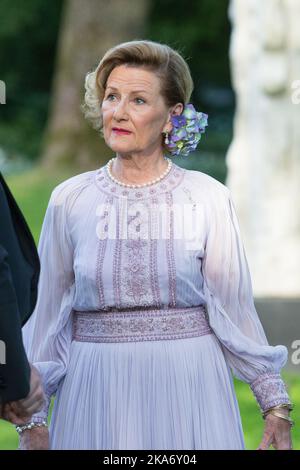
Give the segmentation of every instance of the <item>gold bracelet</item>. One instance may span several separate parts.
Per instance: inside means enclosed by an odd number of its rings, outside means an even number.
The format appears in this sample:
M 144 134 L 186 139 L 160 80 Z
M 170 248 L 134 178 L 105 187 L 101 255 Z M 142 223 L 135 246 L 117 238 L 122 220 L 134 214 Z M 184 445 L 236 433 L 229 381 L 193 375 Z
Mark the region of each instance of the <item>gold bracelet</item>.
M 283 404 L 277 405 L 268 409 L 263 412 L 263 414 L 268 413 L 269 411 L 278 409 L 280 410 L 281 408 L 286 409 L 290 410 L 289 411 L 293 410 L 294 406 L 292 403 L 288 403 L 290 404 Z
M 287 408 L 291 411 L 292 409 L 293 411 L 294 405 L 291 403 L 287 404 L 283 404 L 277 405 L 271 408 L 274 409 Z
M 269 413 L 273 411 L 279 411 L 279 413 L 281 409 L 288 409 L 284 406 L 280 405 L 273 407 L 266 410 L 262 413 L 263 417 L 263 418 Z
M 280 413 L 277 411 L 271 411 L 265 415 L 264 416 L 263 418 L 265 419 L 267 414 L 272 414 L 276 416 L 286 420 L 290 422 L 291 427 L 294 426 L 295 423 L 294 422 L 290 417 Z

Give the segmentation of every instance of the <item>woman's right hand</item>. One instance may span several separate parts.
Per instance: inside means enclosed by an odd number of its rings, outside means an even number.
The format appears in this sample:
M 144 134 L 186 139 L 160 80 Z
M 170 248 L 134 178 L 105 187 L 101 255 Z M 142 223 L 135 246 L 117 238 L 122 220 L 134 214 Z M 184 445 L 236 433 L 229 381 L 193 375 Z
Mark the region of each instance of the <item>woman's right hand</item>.
M 47 427 L 43 426 L 41 427 L 34 427 L 30 429 L 27 429 L 22 432 L 19 437 L 19 445 L 18 450 L 49 450 L 49 432 Z

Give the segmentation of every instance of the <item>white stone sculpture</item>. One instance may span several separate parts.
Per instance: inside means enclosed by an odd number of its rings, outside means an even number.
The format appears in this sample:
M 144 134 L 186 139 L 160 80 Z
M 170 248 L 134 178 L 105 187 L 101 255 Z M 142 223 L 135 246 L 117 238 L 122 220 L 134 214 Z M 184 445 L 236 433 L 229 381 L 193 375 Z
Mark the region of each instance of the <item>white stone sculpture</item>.
M 300 76 L 300 0 L 231 0 L 229 7 L 229 16 L 232 26 L 230 49 L 230 60 L 232 84 L 236 94 L 236 111 L 234 121 L 234 136 L 226 157 L 228 172 L 226 183 L 233 195 L 252 279 L 254 294 L 258 297 L 299 297 L 300 293 L 300 104 L 296 97 Z

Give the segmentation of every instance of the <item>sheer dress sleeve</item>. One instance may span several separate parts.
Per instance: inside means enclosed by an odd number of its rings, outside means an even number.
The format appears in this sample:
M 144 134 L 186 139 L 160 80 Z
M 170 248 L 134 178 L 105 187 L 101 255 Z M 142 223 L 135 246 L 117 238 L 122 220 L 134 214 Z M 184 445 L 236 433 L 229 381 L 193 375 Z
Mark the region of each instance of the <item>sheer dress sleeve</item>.
M 251 279 L 236 212 L 230 191 L 223 185 L 223 191 L 218 191 L 213 195 L 211 208 L 207 214 L 207 234 L 205 251 L 202 263 L 202 270 L 204 282 L 204 290 L 210 324 L 221 344 L 226 360 L 234 375 L 239 379 L 249 384 L 259 406 L 262 412 L 277 404 L 291 403 L 283 380 L 280 373 L 281 369 L 287 361 L 288 351 L 284 345 L 277 345 L 273 346 L 269 344 L 255 307 L 254 303 Z
M 67 187 L 62 183 L 53 190 L 48 205 L 43 223 L 38 246 L 38 251 L 41 264 L 41 269 L 38 287 L 38 297 L 36 306 L 33 313 L 22 330 L 24 344 L 29 361 L 37 368 L 41 376 L 45 393 L 47 398 L 47 402 L 41 411 L 32 416 L 32 420 L 36 422 L 47 419 L 51 397 L 56 391 L 60 381 L 65 376 L 69 358 L 69 351 L 72 338 L 72 323 L 71 319 L 72 303 L 74 293 L 73 248 L 67 221 L 68 209 Z

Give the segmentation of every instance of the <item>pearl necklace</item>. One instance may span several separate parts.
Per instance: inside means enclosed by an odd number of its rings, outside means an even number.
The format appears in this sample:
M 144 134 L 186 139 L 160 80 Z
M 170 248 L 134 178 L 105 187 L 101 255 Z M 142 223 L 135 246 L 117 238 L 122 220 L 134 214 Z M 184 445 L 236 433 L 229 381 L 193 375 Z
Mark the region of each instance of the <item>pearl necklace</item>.
M 172 166 L 172 162 L 170 158 L 164 158 L 169 161 L 168 162 L 168 166 L 166 170 L 157 178 L 149 182 L 142 184 L 130 184 L 124 183 L 120 181 L 113 176 L 111 172 L 111 167 L 113 162 L 118 157 L 113 157 L 107 164 L 107 172 L 110 178 L 116 183 L 122 186 L 132 188 L 140 188 L 152 185 L 158 182 L 164 178 L 169 172 L 170 171 Z

